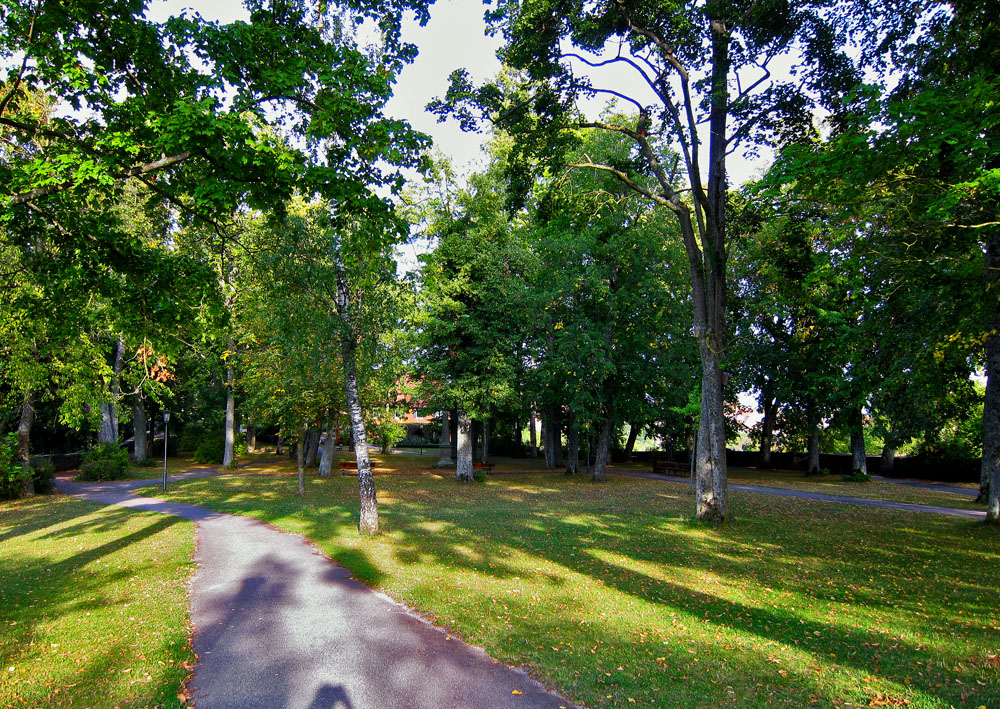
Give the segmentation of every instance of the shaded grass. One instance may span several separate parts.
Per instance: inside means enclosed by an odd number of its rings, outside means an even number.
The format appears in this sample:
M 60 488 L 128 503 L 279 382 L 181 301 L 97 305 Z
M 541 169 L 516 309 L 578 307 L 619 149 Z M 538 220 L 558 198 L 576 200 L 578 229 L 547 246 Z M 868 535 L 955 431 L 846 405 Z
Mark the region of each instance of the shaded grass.
M 176 518 L 112 508 L 61 496 L 52 496 L 0 503 L 0 699 L 0 706 L 45 706 L 130 707 L 180 706 L 178 694 L 195 658 L 188 644 L 188 603 L 186 585 L 193 570 L 193 524 Z
M 994 529 L 961 519 L 732 493 L 737 523 L 716 529 L 690 520 L 693 500 L 684 488 L 647 480 L 614 478 L 603 486 L 559 474 L 495 477 L 485 484 L 457 485 L 448 474 L 377 477 L 384 534 L 366 541 L 356 535 L 357 490 L 354 478 L 309 479 L 305 499 L 296 498 L 294 481 L 285 477 L 216 478 L 176 484 L 169 497 L 258 518 L 306 536 L 368 583 L 380 588 L 506 663 L 526 666 L 547 685 L 588 706 L 890 706 L 904 701 L 908 707 L 1000 706 L 1000 616 L 996 596 L 999 533 Z

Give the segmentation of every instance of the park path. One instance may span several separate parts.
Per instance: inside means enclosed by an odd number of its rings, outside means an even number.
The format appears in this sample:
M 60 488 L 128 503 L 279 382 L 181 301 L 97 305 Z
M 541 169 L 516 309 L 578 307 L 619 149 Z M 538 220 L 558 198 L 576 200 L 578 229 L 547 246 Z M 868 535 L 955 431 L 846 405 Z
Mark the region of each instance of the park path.
M 135 488 L 160 483 L 154 480 L 86 484 L 57 479 L 58 492 L 101 503 L 177 516 L 197 523 L 196 571 L 190 589 L 194 645 L 198 660 L 188 688 L 198 709 L 228 708 L 375 709 L 402 707 L 409 709 L 475 708 L 490 709 L 555 709 L 572 705 L 524 675 L 423 621 L 405 607 L 363 585 L 300 536 L 282 532 L 254 519 L 214 512 L 201 507 L 134 495 Z M 196 471 L 169 480 L 207 476 L 212 472 Z
M 835 503 L 859 505 L 885 509 L 933 513 L 981 520 L 985 520 L 985 511 L 898 502 L 846 496 L 832 495 L 808 491 L 738 484 L 730 482 L 727 488 L 731 490 L 739 490 L 769 495 L 792 497 L 802 499 L 817 500 Z M 612 474 L 691 485 L 690 477 L 671 476 L 647 472 L 609 468 L 608 472 Z M 953 487 L 928 483 L 909 483 L 915 486 L 954 491 L 969 492 L 966 488 Z M 884 482 L 897 482 L 887 478 L 879 478 Z

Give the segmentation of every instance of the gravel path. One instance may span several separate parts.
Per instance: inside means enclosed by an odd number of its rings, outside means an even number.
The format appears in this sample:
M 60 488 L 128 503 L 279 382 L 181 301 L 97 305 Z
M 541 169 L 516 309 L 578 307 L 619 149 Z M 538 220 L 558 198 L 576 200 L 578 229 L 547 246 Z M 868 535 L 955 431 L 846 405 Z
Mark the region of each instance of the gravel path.
M 962 517 L 981 520 L 985 519 L 985 511 L 906 503 L 855 497 L 841 496 L 798 490 L 736 484 L 730 482 L 728 486 L 729 490 L 741 490 L 769 495 L 793 497 L 803 499 L 819 500 L 836 503 L 860 505 L 885 509 L 924 512 Z M 690 485 L 692 480 L 688 477 L 670 476 L 645 472 L 608 468 L 609 472 L 619 475 L 657 480 L 680 484 Z M 936 486 L 937 490 L 948 486 Z
M 571 706 L 569 702 L 545 690 L 533 680 L 430 625 L 399 604 L 353 579 L 348 571 L 320 553 L 301 536 L 282 532 L 250 518 L 221 514 L 196 506 L 136 496 L 134 490 L 160 481 L 139 481 L 87 484 L 58 479 L 58 491 L 95 502 L 173 515 L 197 522 L 197 569 L 190 589 L 195 651 L 199 657 L 189 689 L 198 709 L 226 708 L 379 709 L 509 708 L 554 709 Z M 198 470 L 169 480 L 205 476 L 213 473 Z

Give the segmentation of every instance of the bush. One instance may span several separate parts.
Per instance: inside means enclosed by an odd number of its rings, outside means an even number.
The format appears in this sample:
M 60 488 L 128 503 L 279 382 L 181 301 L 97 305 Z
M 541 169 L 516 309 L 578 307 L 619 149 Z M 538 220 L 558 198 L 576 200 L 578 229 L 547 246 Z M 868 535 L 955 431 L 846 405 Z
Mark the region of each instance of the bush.
M 129 462 L 128 451 L 116 442 L 98 444 L 84 454 L 78 479 L 85 481 L 102 481 L 123 479 L 128 476 L 129 468 Z
M 485 482 L 487 479 L 487 472 L 482 469 L 474 469 L 473 473 L 473 477 L 474 481 L 479 482 Z
M 248 446 L 246 440 L 241 438 L 238 438 L 235 443 L 234 450 L 235 455 L 239 456 L 243 455 L 247 455 L 248 451 Z
M 16 499 L 24 494 L 24 474 L 23 467 L 16 457 L 17 444 L 14 434 L 10 434 L 0 439 L 0 500 Z
M 844 476 L 844 481 L 861 482 L 871 482 L 871 475 L 868 473 L 863 471 L 859 468 L 855 467 L 850 474 Z
M 195 450 L 194 457 L 195 462 L 210 464 L 222 464 L 224 455 L 224 441 L 220 435 L 207 435 L 200 441 Z
M 32 478 L 35 494 L 50 494 L 54 492 L 55 488 L 54 484 L 55 466 L 51 460 L 40 460 L 32 463 Z

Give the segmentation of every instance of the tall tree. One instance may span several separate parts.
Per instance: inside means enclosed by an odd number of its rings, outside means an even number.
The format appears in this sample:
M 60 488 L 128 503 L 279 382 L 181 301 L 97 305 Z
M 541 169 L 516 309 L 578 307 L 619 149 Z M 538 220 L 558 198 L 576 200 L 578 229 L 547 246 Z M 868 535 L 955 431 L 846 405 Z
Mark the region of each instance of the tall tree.
M 720 523 L 729 519 L 723 393 L 726 340 L 726 222 L 727 156 L 742 147 L 752 152 L 762 145 L 784 143 L 812 133 L 810 113 L 815 106 L 840 111 L 839 93 L 858 82 L 852 64 L 838 46 L 844 21 L 822 0 L 790 4 L 781 0 L 736 0 L 729 2 L 619 1 L 612 3 L 568 6 L 556 0 L 526 2 L 499 0 L 486 16 L 507 40 L 500 58 L 525 74 L 516 92 L 496 85 L 475 89 L 464 72 L 455 72 L 447 97 L 436 109 L 456 111 L 465 126 L 473 125 L 479 109 L 521 139 L 517 163 L 560 161 L 571 138 L 564 129 L 589 126 L 618 133 L 632 140 L 635 158 L 630 165 L 617 165 L 584 160 L 573 164 L 607 172 L 676 218 L 681 233 L 692 294 L 693 324 L 702 369 L 700 426 L 698 435 L 696 517 Z M 636 119 L 618 122 L 580 119 L 574 108 L 577 99 L 597 94 L 618 97 L 634 106 Z M 613 87 L 602 84 L 599 69 L 609 67 L 631 72 L 643 88 L 627 95 L 616 80 Z M 784 79 L 771 72 L 772 63 L 790 61 L 795 71 Z M 669 136 L 674 152 L 666 155 L 652 137 Z M 652 176 L 651 185 L 637 177 L 641 174 Z

